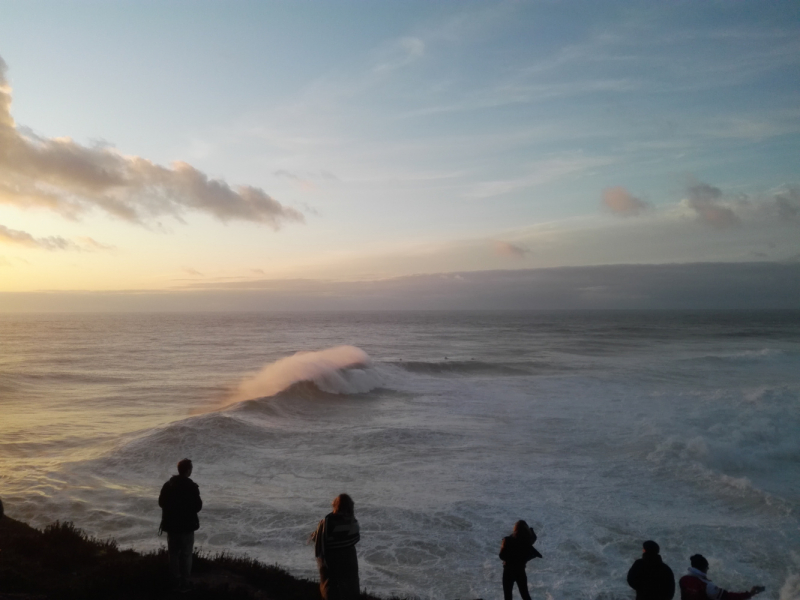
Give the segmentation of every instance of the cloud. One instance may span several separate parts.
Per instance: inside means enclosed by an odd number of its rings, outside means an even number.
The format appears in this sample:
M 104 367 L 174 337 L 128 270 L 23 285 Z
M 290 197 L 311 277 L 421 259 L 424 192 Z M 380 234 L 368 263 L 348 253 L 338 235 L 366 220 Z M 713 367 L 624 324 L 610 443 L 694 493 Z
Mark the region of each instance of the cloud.
M 0 243 L 16 245 L 51 251 L 59 251 L 63 250 L 72 251 L 85 251 L 89 252 L 104 251 L 112 251 L 116 249 L 113 245 L 110 245 L 99 242 L 90 237 L 80 237 L 75 241 L 58 236 L 50 236 L 38 238 L 25 231 L 12 229 L 0 224 Z
M 251 186 L 232 187 L 222 180 L 212 179 L 187 163 L 178 161 L 167 168 L 137 156 L 126 156 L 107 146 L 83 146 L 68 138 L 43 138 L 17 127 L 10 113 L 12 92 L 6 77 L 6 64 L 0 57 L 0 202 L 20 207 L 38 207 L 48 209 L 69 218 L 75 218 L 90 210 L 99 210 L 114 217 L 137 223 L 145 223 L 163 214 L 179 218 L 183 213 L 193 211 L 207 214 L 223 222 L 242 220 L 265 224 L 277 230 L 286 222 L 304 222 L 302 213 L 279 202 L 259 188 Z
M 316 172 L 297 173 L 286 169 L 279 169 L 272 172 L 274 176 L 288 179 L 296 184 L 301 189 L 305 191 L 310 191 L 318 188 L 318 181 L 323 184 L 333 182 L 340 182 L 341 180 L 333 174 L 327 171 L 323 170 Z M 306 212 L 317 213 L 312 208 L 302 203 L 298 203 Z
M 182 271 L 190 275 L 197 276 L 203 276 L 203 274 L 195 269 L 191 267 L 187 266 L 185 266 L 181 268 Z
M 287 178 L 296 183 L 302 190 L 311 190 L 316 189 L 316 185 L 310 178 L 306 178 L 285 169 L 280 169 L 273 172 L 274 176 Z
M 424 41 L 418 38 L 412 37 L 404 37 L 399 40 L 386 49 L 382 58 L 373 68 L 373 72 L 377 73 L 395 70 L 416 61 L 424 55 L 425 47 Z
M 26 312 L 31 311 L 178 311 L 361 310 L 606 309 L 800 309 L 800 263 L 749 262 L 645 265 L 626 264 L 588 267 L 438 273 L 369 281 L 273 280 L 226 282 L 188 282 L 180 289 L 161 291 L 0 293 L 0 311 Z
M 538 161 L 528 166 L 527 173 L 517 177 L 502 180 L 486 181 L 475 184 L 467 195 L 476 198 L 487 198 L 501 195 L 537 186 L 557 180 L 569 175 L 574 175 L 592 170 L 596 168 L 611 164 L 616 160 L 609 156 L 596 156 L 567 155 L 557 158 L 550 158 Z
M 320 176 L 324 179 L 332 181 L 341 181 L 337 176 L 332 173 L 324 170 L 320 172 Z
M 686 205 L 694 211 L 700 221 L 718 228 L 725 228 L 739 224 L 741 220 L 732 209 L 721 202 L 723 195 L 722 191 L 718 188 L 702 182 L 698 182 L 688 187 Z
M 800 188 L 793 187 L 775 194 L 774 198 L 777 208 L 779 217 L 783 220 L 792 220 L 800 216 Z
M 526 248 L 508 242 L 500 241 L 494 241 L 492 244 L 494 254 L 500 256 L 518 259 L 524 258 L 530 251 Z
M 278 177 L 283 177 L 291 179 L 297 181 L 304 181 L 300 176 L 292 172 L 285 169 L 278 169 L 273 172 L 274 175 Z
M 64 250 L 80 250 L 79 246 L 73 242 L 62 237 L 52 236 L 41 238 L 36 238 L 27 232 L 12 229 L 0 224 L 0 243 L 10 244 L 42 249 L 51 251 Z
M 111 251 L 116 249 L 116 247 L 112 245 L 101 243 L 90 237 L 86 236 L 78 238 L 78 242 L 83 250 L 90 251 Z
M 649 209 L 650 205 L 646 202 L 634 196 L 625 188 L 620 186 L 604 189 L 602 200 L 603 205 L 614 214 L 625 216 L 635 216 Z
M 580 267 L 438 273 L 368 281 L 276 280 L 248 281 L 213 284 L 189 284 L 176 294 L 185 296 L 190 288 L 199 293 L 228 292 L 231 306 L 242 303 L 240 311 L 254 306 L 280 308 L 290 306 L 298 310 L 376 308 L 387 310 L 400 309 L 685 309 L 800 308 L 800 263 L 739 262 L 647 265 L 622 264 Z

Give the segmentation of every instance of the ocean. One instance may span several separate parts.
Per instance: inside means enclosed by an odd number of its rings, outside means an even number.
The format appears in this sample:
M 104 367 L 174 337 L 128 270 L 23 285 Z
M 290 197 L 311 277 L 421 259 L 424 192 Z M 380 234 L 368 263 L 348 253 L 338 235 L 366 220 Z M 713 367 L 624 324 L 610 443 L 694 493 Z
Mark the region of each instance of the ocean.
M 0 493 L 9 515 L 37 526 L 67 519 L 94 536 L 116 538 L 122 546 L 149 550 L 166 544 L 158 534 L 158 492 L 181 458 L 191 457 L 204 502 L 196 544 L 205 552 L 225 551 L 279 564 L 295 575 L 317 578 L 309 536 L 337 493 L 352 495 L 363 533 L 358 548 L 362 586 L 376 593 L 451 600 L 502 597 L 499 544 L 519 518 L 534 527 L 543 557 L 528 564 L 529 585 L 534 599 L 632 599 L 624 577 L 646 538 L 658 541 L 664 559 L 680 577 L 693 553 L 703 553 L 711 562 L 710 576 L 721 586 L 740 591 L 759 583 L 768 587 L 761 599 L 797 600 L 800 591 L 800 312 L 547 312 L 269 313 L 0 315 Z

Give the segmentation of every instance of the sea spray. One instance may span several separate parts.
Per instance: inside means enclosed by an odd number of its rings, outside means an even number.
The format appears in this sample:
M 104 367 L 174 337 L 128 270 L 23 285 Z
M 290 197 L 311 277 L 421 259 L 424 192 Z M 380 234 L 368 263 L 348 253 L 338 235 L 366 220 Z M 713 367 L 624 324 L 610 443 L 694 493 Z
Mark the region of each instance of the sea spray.
M 307 381 L 312 382 L 322 391 L 335 394 L 362 393 L 375 387 L 376 382 L 373 378 L 348 376 L 346 370 L 368 367 L 371 362 L 370 357 L 362 350 L 356 347 L 343 345 L 319 351 L 297 353 L 264 366 L 259 372 L 244 379 L 238 386 L 236 390 L 227 400 L 226 405 L 246 400 L 273 396 L 297 383 Z

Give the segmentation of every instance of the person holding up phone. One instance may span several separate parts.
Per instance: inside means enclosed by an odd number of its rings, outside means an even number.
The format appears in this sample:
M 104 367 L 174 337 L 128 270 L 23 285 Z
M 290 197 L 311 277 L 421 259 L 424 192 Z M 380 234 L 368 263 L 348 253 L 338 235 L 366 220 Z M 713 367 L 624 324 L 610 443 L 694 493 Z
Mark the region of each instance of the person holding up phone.
M 688 574 L 682 577 L 679 582 L 681 593 L 681 600 L 747 600 L 764 591 L 764 586 L 753 586 L 750 591 L 740 592 L 731 592 L 720 588 L 710 581 L 707 575 L 709 564 L 706 558 L 699 554 L 695 554 L 689 558 L 691 566 L 688 570 Z

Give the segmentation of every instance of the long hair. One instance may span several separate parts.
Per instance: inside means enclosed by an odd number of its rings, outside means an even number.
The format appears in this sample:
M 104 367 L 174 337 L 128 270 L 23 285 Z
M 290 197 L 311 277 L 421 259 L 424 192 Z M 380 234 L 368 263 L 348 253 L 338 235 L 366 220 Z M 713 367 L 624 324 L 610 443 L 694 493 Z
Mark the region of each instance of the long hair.
M 531 539 L 531 531 L 526 521 L 520 520 L 514 524 L 512 536 L 516 538 L 521 540 L 526 541 Z
M 338 514 L 354 515 L 354 501 L 347 493 L 338 495 L 333 501 L 332 504 L 333 513 Z

